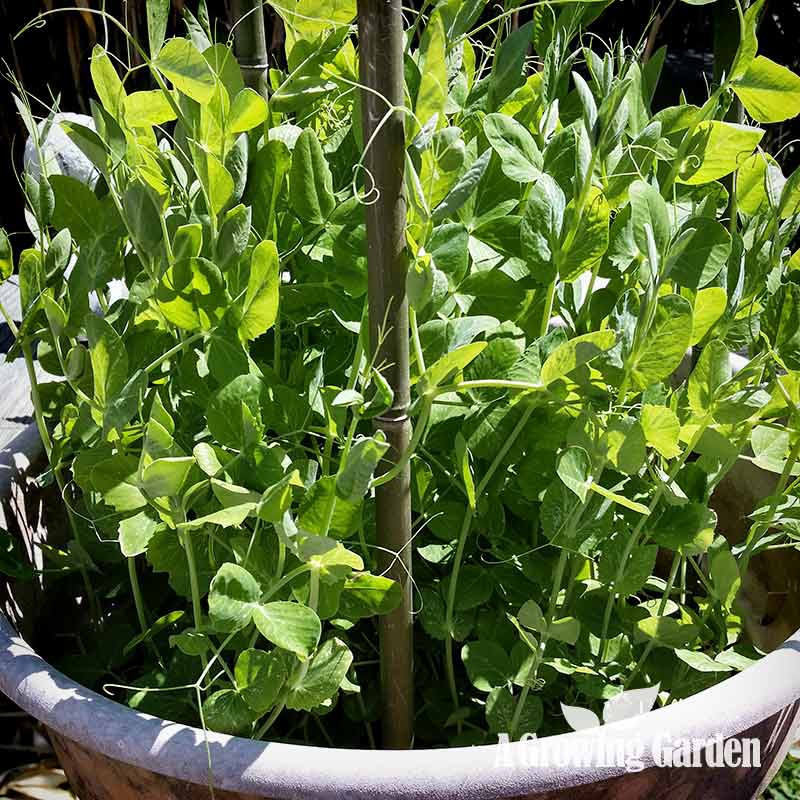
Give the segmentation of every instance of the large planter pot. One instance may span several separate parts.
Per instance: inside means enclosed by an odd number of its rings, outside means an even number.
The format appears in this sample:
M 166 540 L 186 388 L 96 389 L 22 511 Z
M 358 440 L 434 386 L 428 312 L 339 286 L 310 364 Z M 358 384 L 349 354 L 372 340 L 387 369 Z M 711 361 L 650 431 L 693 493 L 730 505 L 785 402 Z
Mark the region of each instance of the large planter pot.
M 463 800 L 498 798 L 589 798 L 734 800 L 757 797 L 780 764 L 790 744 L 800 708 L 800 632 L 748 670 L 689 699 L 629 720 L 588 731 L 504 746 L 398 752 L 354 751 L 261 742 L 211 733 L 138 713 L 84 688 L 47 665 L 2 618 L 0 622 L 0 690 L 47 726 L 65 770 L 80 800 L 145 800 L 167 798 L 191 800 L 213 796 L 222 800 L 273 798 L 277 800 L 419 798 Z M 751 765 L 713 767 L 701 751 L 709 741 L 719 738 L 740 743 L 729 747 L 730 752 L 758 754 Z M 674 746 L 689 741 L 699 766 L 658 766 L 667 760 L 664 745 Z M 622 749 L 637 756 L 634 773 L 621 763 L 603 763 L 605 757 Z
M 486 800 L 490 798 L 591 799 L 749 800 L 758 796 L 779 767 L 796 736 L 800 713 L 800 632 L 788 635 L 797 625 L 797 568 L 784 573 L 784 584 L 775 585 L 776 566 L 757 557 L 762 572 L 745 582 L 744 593 L 753 609 L 748 629 L 755 642 L 774 651 L 749 669 L 681 702 L 621 722 L 588 731 L 501 746 L 395 752 L 355 751 L 261 742 L 211 733 L 141 714 L 81 686 L 49 666 L 0 612 L 0 691 L 45 725 L 76 794 L 83 800 L 191 800 L 214 797 L 220 800 L 372 798 L 429 798 L 439 800 Z M 769 494 L 774 477 L 744 462 L 717 491 L 714 503 L 727 530 L 736 532 L 758 498 Z M 778 617 L 766 611 L 761 598 L 784 594 L 788 599 Z M 27 626 L 37 614 L 13 592 Z M 0 478 L 0 497 L 7 497 L 12 486 Z M 726 747 L 707 748 L 711 741 L 731 743 Z M 781 561 L 799 555 L 782 550 Z M 721 767 L 714 758 L 727 755 Z

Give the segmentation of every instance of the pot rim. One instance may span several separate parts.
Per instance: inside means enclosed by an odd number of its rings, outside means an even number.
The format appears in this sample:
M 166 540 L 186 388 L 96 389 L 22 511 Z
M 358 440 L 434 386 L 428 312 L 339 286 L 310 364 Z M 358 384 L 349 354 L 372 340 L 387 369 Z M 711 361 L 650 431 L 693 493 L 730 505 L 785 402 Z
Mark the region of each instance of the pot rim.
M 430 797 L 458 796 L 464 800 L 558 790 L 607 779 L 627 772 L 623 766 L 562 767 L 543 757 L 543 748 L 561 747 L 562 752 L 625 742 L 640 749 L 643 768 L 657 766 L 657 752 L 665 737 L 704 740 L 744 733 L 759 722 L 789 708 L 800 696 L 800 630 L 753 666 L 689 698 L 634 718 L 586 731 L 555 736 L 528 743 L 404 751 L 350 750 L 258 741 L 209 732 L 140 713 L 85 688 L 54 669 L 29 646 L 0 613 L 0 688 L 11 700 L 54 731 L 106 757 L 168 777 L 202 785 L 209 784 L 209 756 L 213 785 L 218 789 L 285 800 L 301 797 L 305 799 Z M 540 756 L 542 766 L 528 767 L 522 754 L 527 746 Z

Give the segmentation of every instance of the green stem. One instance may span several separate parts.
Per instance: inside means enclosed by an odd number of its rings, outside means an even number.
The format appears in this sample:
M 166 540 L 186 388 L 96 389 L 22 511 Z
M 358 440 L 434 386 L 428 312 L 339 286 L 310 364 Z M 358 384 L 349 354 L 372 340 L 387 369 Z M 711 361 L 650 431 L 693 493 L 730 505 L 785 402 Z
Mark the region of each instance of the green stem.
M 543 659 L 549 639 L 549 630 L 554 618 L 557 607 L 557 600 L 561 589 L 561 585 L 570 554 L 568 550 L 562 549 L 559 556 L 559 560 L 554 574 L 548 610 L 545 619 L 546 625 L 533 663 L 528 674 L 526 684 L 522 689 L 513 713 L 509 731 L 509 735 L 512 740 L 515 738 L 520 718 L 532 684 L 536 679 L 539 667 Z
M 445 666 L 449 688 L 454 707 L 458 709 L 458 696 L 452 650 L 455 603 L 459 575 L 467 539 L 474 514 L 474 510 L 468 506 L 464 516 L 460 530 L 449 583 L 446 610 L 445 625 L 447 636 L 445 643 Z M 482 479 L 476 487 L 476 498 L 481 496 L 510 449 L 522 432 L 536 406 L 530 404 L 525 410 L 511 433 L 502 446 Z
M 670 596 L 673 590 L 679 567 L 686 562 L 680 553 L 675 553 L 668 579 L 658 609 L 658 617 L 663 615 Z M 655 639 L 650 639 L 647 644 L 644 650 L 624 684 L 624 688 L 628 687 L 646 661 L 655 645 Z
M 137 615 L 142 634 L 146 633 L 149 628 L 147 620 L 137 572 L 136 568 L 135 557 L 128 557 L 127 562 L 129 577 Z
M 708 414 L 700 423 L 697 430 L 682 454 L 668 474 L 668 480 L 659 484 L 648 507 L 648 514 L 643 516 L 628 539 L 614 578 L 604 610 L 599 657 L 601 663 L 605 660 L 608 646 L 607 635 L 616 594 L 615 590 L 621 579 L 627 565 L 630 555 L 638 544 L 640 535 L 664 493 L 666 485 L 672 482 L 686 461 L 693 452 L 703 434 L 710 423 L 711 419 Z

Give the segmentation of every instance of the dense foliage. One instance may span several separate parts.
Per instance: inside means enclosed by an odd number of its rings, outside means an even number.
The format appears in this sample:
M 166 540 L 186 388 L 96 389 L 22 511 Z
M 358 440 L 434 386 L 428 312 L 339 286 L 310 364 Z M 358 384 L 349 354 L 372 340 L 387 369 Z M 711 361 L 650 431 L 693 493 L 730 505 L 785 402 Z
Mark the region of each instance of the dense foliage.
M 414 431 L 412 452 L 419 742 L 487 742 L 499 731 L 546 733 L 566 728 L 558 705 L 598 707 L 627 688 L 659 686 L 661 703 L 684 697 L 752 663 L 735 600 L 749 559 L 763 547 L 791 545 L 797 532 L 800 280 L 790 246 L 800 221 L 800 172 L 787 178 L 759 145 L 767 124 L 800 112 L 800 78 L 757 53 L 758 1 L 741 18 L 741 43 L 733 67 L 701 107 L 686 104 L 650 112 L 664 54 L 645 63 L 625 46 L 576 41 L 606 3 L 536 6 L 533 21 L 514 28 L 510 11 L 482 23 L 483 3 L 442 0 L 407 33 L 406 176 Z M 190 17 L 188 37 L 165 40 L 155 2 L 147 60 L 156 88 L 128 93 L 116 59 L 99 46 L 92 57 L 94 127 L 63 123 L 99 173 L 94 188 L 60 174 L 25 175 L 29 223 L 38 241 L 16 259 L 25 315 L 14 350 L 32 366 L 33 351 L 54 380 L 33 387 L 42 434 L 73 525 L 69 547 L 44 555 L 85 593 L 82 650 L 68 668 L 117 686 L 132 707 L 238 734 L 358 743 L 376 717 L 376 616 L 395 607 L 398 587 L 377 572 L 372 489 L 397 471 L 380 474 L 387 444 L 370 423 L 393 399 L 367 343 L 364 208 L 376 191 L 364 169 L 353 5 L 302 0 L 292 12 L 279 8 L 287 26 L 287 71 L 272 70 L 270 102 L 244 86 L 235 59 L 204 22 Z M 740 457 L 776 473 L 776 491 L 755 511 L 745 544 L 731 549 L 708 501 Z M 17 103 L 33 140 L 44 141 L 24 92 Z M 108 306 L 105 288 L 111 279 L 125 280 L 129 296 Z M 9 238 L 2 236 L 0 268 L 7 278 L 14 265 Z M 730 352 L 742 350 L 750 362 L 734 373 Z M 741 101 L 749 122 L 728 121 Z M 104 314 L 89 311 L 89 293 L 96 292 Z

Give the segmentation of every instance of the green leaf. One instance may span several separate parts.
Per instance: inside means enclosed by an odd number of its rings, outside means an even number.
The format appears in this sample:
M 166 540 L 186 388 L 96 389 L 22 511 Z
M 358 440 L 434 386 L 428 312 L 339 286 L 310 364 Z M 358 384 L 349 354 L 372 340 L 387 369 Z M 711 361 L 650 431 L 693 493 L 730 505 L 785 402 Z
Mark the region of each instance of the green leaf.
M 90 64 L 90 70 L 95 90 L 104 109 L 114 118 L 118 120 L 120 116 L 120 107 L 126 95 L 124 87 L 113 64 L 104 48 L 98 44 L 94 46 Z
M 190 331 L 209 330 L 219 323 L 227 308 L 229 300 L 223 277 L 216 265 L 204 258 L 190 258 L 177 262 L 166 271 L 157 288 L 155 296 L 161 311 L 169 322 L 178 327 Z
M 534 35 L 534 22 L 528 22 L 517 29 L 504 38 L 498 49 L 492 65 L 492 72 L 489 79 L 488 96 L 488 110 L 495 111 L 524 80 L 522 73 L 524 62 Z
M 146 127 L 158 125 L 162 125 L 175 119 L 176 114 L 165 93 L 159 90 L 133 92 L 124 99 L 124 114 L 126 122 L 132 127 Z
M 397 608 L 402 600 L 402 588 L 399 583 L 382 576 L 378 576 L 364 573 L 347 578 L 342 595 L 342 605 L 350 619 L 387 614 Z
M 559 456 L 556 471 L 562 482 L 584 503 L 592 482 L 591 463 L 588 453 L 582 447 L 572 446 L 567 449 Z
M 361 517 L 361 504 L 348 500 L 336 494 L 336 476 L 327 476 L 315 482 L 306 493 L 300 506 L 297 525 L 306 532 L 322 536 L 332 535 L 338 538 L 345 538 L 353 534 L 357 530 Z
M 463 345 L 445 354 L 429 367 L 420 380 L 420 390 L 424 393 L 430 392 L 459 373 L 479 355 L 487 346 L 487 342 L 476 342 Z
M 609 242 L 610 208 L 602 192 L 593 186 L 589 193 L 585 208 L 576 229 L 576 235 L 569 246 L 564 245 L 559 262 L 559 274 L 564 281 L 572 281 L 586 271 L 592 269 L 607 251 Z M 566 208 L 567 219 L 571 220 L 576 211 L 573 200 Z
M 717 514 L 702 503 L 691 502 L 684 505 L 667 507 L 651 528 L 651 538 L 661 546 L 686 555 L 699 555 L 706 552 L 713 541 L 717 520 Z
M 560 246 L 560 240 L 566 208 L 566 198 L 562 189 L 551 176 L 543 173 L 530 190 L 520 229 L 520 235 L 523 257 L 533 278 L 540 283 L 549 284 L 556 278 Z
M 616 341 L 616 334 L 611 330 L 593 332 L 579 336 L 565 342 L 549 355 L 542 367 L 541 376 L 541 383 L 546 386 L 568 375 L 579 367 L 589 362 L 604 352 L 612 348 Z
M 232 689 L 223 689 L 215 692 L 205 699 L 202 706 L 203 718 L 205 724 L 210 730 L 231 735 L 242 735 L 248 733 L 257 716 L 246 703 L 242 694 Z
M 733 671 L 733 667 L 729 665 L 715 660 L 705 653 L 679 648 L 675 650 L 675 655 L 682 661 L 693 669 L 700 672 L 713 673 Z
M 152 255 L 159 253 L 163 236 L 160 220 L 161 212 L 151 192 L 145 184 L 138 180 L 130 182 L 123 196 L 123 206 L 126 219 L 129 225 L 137 247 Z
M 638 421 L 631 417 L 623 417 L 616 419 L 609 425 L 604 438 L 607 459 L 614 468 L 623 474 L 634 475 L 638 473 L 646 458 L 646 449 L 644 432 Z
M 260 421 L 262 397 L 264 390 L 263 381 L 253 374 L 245 374 L 235 378 L 219 390 L 212 399 L 206 411 L 209 429 L 212 435 L 220 444 L 240 449 L 247 445 L 248 421 L 253 420 Z M 245 418 L 245 409 L 249 417 Z
M 301 219 L 313 225 L 323 225 L 336 206 L 333 191 L 332 175 L 317 136 L 312 129 L 306 127 L 297 139 L 293 153 L 289 177 L 290 187 L 290 200 L 293 209 Z
M 218 158 L 214 154 L 203 149 L 200 145 L 190 142 L 190 148 L 195 169 L 207 195 L 207 201 L 210 205 L 209 211 L 218 216 L 228 205 L 234 196 L 235 184 L 231 174 Z
M 420 84 L 416 99 L 415 113 L 420 126 L 424 128 L 431 118 L 436 114 L 442 122 L 448 90 L 448 76 L 446 60 L 446 47 L 445 32 L 441 14 L 435 10 L 425 27 L 420 48 Z
M 228 131 L 232 134 L 247 132 L 261 125 L 267 120 L 268 112 L 267 104 L 263 97 L 251 88 L 245 88 L 238 93 L 232 103 L 228 120 Z
M 758 56 L 749 65 L 744 75 L 733 83 L 733 90 L 742 102 L 749 115 L 758 122 L 767 123 L 778 123 L 792 118 L 800 114 L 800 77 L 789 69 L 763 56 Z
M 5 230 L 0 227 L 0 283 L 9 278 L 13 272 L 13 253 L 10 241 Z
M 486 700 L 486 717 L 490 733 L 510 733 L 518 704 L 522 699 L 514 696 L 507 687 L 499 687 L 492 690 Z M 525 699 L 520 713 L 517 717 L 517 724 L 516 731 L 517 735 L 534 734 L 541 726 L 544 714 L 543 705 L 540 698 L 529 694 Z
M 620 573 L 620 578 L 615 587 L 616 592 L 625 597 L 636 593 L 643 587 L 653 571 L 658 551 L 658 545 L 641 545 L 633 549 L 627 559 L 623 562 L 628 541 L 628 535 L 622 532 L 605 541 L 603 551 L 598 565 L 599 579 L 609 586 L 614 583 L 618 572 Z
M 215 78 L 207 62 L 197 48 L 190 40 L 183 38 L 173 38 L 166 42 L 153 62 L 155 67 L 172 82 L 176 89 L 202 105 L 208 104 L 212 100 L 215 84 Z
M 713 280 L 727 262 L 732 248 L 731 236 L 725 227 L 718 221 L 705 217 L 698 217 L 688 221 L 683 227 L 671 249 L 667 270 L 669 275 L 681 285 L 694 290 L 705 286 Z
M 253 610 L 259 603 L 261 596 L 261 587 L 254 577 L 242 567 L 232 563 L 225 563 L 220 567 L 211 583 L 209 595 L 209 612 L 212 622 L 220 631 L 233 632 L 246 627 L 252 620 Z
M 763 137 L 764 131 L 757 128 L 714 120 L 701 122 L 696 127 L 685 158 L 680 168 L 678 181 L 691 185 L 699 185 L 718 180 L 736 170 L 752 153 Z
M 664 457 L 669 459 L 677 457 L 682 452 L 678 444 L 680 429 L 680 423 L 676 414 L 668 407 L 649 404 L 643 404 L 640 421 L 647 443 L 654 448 Z
M 476 565 L 467 565 L 462 568 L 459 578 L 455 599 L 455 610 L 459 612 L 467 611 L 485 605 L 491 597 L 494 590 L 493 582 L 487 577 L 485 569 Z
M 667 206 L 659 191 L 654 187 L 642 181 L 635 181 L 630 188 L 630 202 L 632 218 L 634 239 L 641 254 L 649 257 L 650 249 L 650 240 L 647 232 L 649 228 L 658 253 L 661 257 L 666 252 L 671 236 L 671 226 Z M 652 264 L 652 269 L 657 270 L 660 265 Z
M 91 472 L 91 482 L 94 489 L 103 496 L 103 501 L 119 512 L 137 511 L 148 503 L 138 487 L 138 460 L 132 456 L 117 454 L 94 465 Z
M 694 345 L 702 341 L 722 316 L 727 308 L 727 294 L 724 288 L 715 286 L 701 289 L 695 297 L 693 313 L 693 327 L 690 345 Z
M 580 623 L 575 617 L 564 617 L 553 621 L 548 629 L 548 636 L 557 641 L 561 641 L 573 646 L 576 644 L 580 634 Z
M 240 204 L 228 211 L 225 216 L 219 231 L 216 249 L 217 255 L 216 263 L 222 271 L 237 263 L 239 258 L 244 252 L 249 241 L 252 217 L 252 208 Z M 183 248 L 184 252 L 180 256 L 176 255 L 176 259 L 200 256 L 200 247 L 196 246 L 195 241 L 187 241 Z M 201 230 L 199 244 L 202 245 L 202 228 L 197 227 Z M 189 236 L 193 239 L 197 235 L 192 232 Z M 187 229 L 195 226 L 182 226 Z
M 191 469 L 195 463 L 193 456 L 177 457 L 160 458 L 155 460 L 143 469 L 141 487 L 144 492 L 151 498 L 166 497 L 178 497 Z
M 483 123 L 483 130 L 490 144 L 500 158 L 504 174 L 513 180 L 523 183 L 530 183 L 538 179 L 541 174 L 542 164 L 542 156 L 530 132 L 520 123 L 511 117 L 497 113 L 486 116 Z
M 455 446 L 455 454 L 459 473 L 464 485 L 467 495 L 468 502 L 473 512 L 476 508 L 476 502 L 475 486 L 470 464 L 470 459 L 467 441 L 460 432 L 456 435 Z
M 278 601 L 252 607 L 252 616 L 255 626 L 264 637 L 275 645 L 296 655 L 302 659 L 307 658 L 317 646 L 321 633 L 321 624 L 319 618 L 312 608 L 295 602 Z
M 165 39 L 171 5 L 171 0 L 147 0 L 146 4 L 148 35 L 151 58 L 156 58 L 163 44 Z
M 247 649 L 240 653 L 237 659 L 234 673 L 237 689 L 248 706 L 259 715 L 265 713 L 274 706 L 289 675 L 285 658 L 277 651 L 267 652 L 256 649 Z
M 547 628 L 547 623 L 544 615 L 539 605 L 534 600 L 527 600 L 520 609 L 517 618 L 520 624 L 529 629 L 543 634 Z
M 158 526 L 158 521 L 146 511 L 141 511 L 133 516 L 121 520 L 118 527 L 120 548 L 124 557 L 133 557 L 145 553 L 149 543 L 155 533 Z
M 243 304 L 239 332 L 243 339 L 252 340 L 269 330 L 275 323 L 278 314 L 280 275 L 277 248 L 274 242 L 267 240 L 262 242 L 253 250 L 248 285 Z
M 693 624 L 682 623 L 670 617 L 648 617 L 635 623 L 635 638 L 641 641 L 651 640 L 656 645 L 676 649 L 683 648 L 694 640 L 698 633 L 698 627 Z
M 487 693 L 497 687 L 504 686 L 512 673 L 511 663 L 508 655 L 501 645 L 494 641 L 473 641 L 463 646 L 461 656 L 471 683 L 478 691 Z
M 344 466 L 336 476 L 336 489 L 338 496 L 353 503 L 359 502 L 367 492 L 374 472 L 389 447 L 382 432 L 378 431 L 374 437 L 362 437 L 355 442 L 347 456 Z
M 631 375 L 637 387 L 643 389 L 668 376 L 679 366 L 689 346 L 692 335 L 692 307 L 685 298 L 675 294 L 661 296 L 658 300 L 654 321 L 639 351 L 635 356 L 630 366 Z
M 128 375 L 128 357 L 124 343 L 115 330 L 102 318 L 89 314 L 86 319 L 85 325 L 88 338 L 94 385 L 94 398 L 100 408 L 104 410 L 111 400 L 118 394 L 125 383 Z
M 301 682 L 287 694 L 286 707 L 293 710 L 311 711 L 335 695 L 345 678 L 353 660 L 353 656 L 346 644 L 337 638 L 332 638 L 325 641 L 311 660 L 309 667 Z
M 52 218 L 53 225 L 59 229 L 68 228 L 74 239 L 80 244 L 99 238 L 113 227 L 113 221 L 107 212 L 106 208 L 88 186 L 74 178 L 63 175 L 53 175 L 48 179 L 55 199 L 55 207 Z
M 696 414 L 703 415 L 712 412 L 718 390 L 731 376 L 730 356 L 727 348 L 722 341 L 714 339 L 703 348 L 700 359 L 689 377 L 687 392 L 690 407 Z
M 488 167 L 492 153 L 492 149 L 487 149 L 468 167 L 438 206 L 433 211 L 431 217 L 434 222 L 439 222 L 445 218 L 454 216 L 459 209 L 463 206 L 476 190 Z

